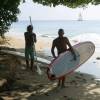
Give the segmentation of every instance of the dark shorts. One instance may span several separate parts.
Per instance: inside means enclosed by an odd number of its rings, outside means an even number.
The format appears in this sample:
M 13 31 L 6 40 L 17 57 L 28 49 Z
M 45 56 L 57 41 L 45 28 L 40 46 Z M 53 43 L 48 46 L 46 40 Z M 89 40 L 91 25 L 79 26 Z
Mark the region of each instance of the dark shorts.
M 59 80 L 65 80 L 65 75 L 61 77 L 60 76 Z
M 33 59 L 34 61 L 34 51 L 33 47 L 26 47 L 25 50 L 25 57 L 28 61 L 28 59 Z

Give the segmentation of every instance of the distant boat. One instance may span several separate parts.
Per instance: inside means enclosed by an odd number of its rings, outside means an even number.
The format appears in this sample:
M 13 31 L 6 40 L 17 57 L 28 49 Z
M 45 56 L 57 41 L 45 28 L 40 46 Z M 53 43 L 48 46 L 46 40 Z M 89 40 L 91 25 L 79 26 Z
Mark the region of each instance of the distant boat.
M 79 16 L 78 21 L 83 21 L 82 14 L 80 12 Z

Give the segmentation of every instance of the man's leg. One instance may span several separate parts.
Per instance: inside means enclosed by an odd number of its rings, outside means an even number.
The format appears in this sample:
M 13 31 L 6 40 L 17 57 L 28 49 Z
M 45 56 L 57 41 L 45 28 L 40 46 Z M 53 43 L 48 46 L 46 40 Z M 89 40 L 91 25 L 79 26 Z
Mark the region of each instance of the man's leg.
M 62 87 L 65 87 L 65 76 L 63 76 L 62 79 Z
M 29 61 L 30 60 L 26 59 L 26 68 L 29 68 Z
M 34 61 L 35 60 L 31 59 L 31 70 L 34 71 Z
M 61 80 L 62 79 L 58 79 L 58 83 L 57 86 L 59 87 L 61 83 L 60 84 Z
M 25 52 L 26 64 L 26 68 L 29 68 L 29 55 L 28 50 L 29 49 L 25 48 Z
M 33 48 L 30 53 L 31 61 L 31 70 L 34 71 L 34 55 Z

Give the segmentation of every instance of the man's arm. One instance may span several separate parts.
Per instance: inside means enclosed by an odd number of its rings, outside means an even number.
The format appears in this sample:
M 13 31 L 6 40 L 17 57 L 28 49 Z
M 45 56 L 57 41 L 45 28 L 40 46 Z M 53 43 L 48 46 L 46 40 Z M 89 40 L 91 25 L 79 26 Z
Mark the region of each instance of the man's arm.
M 54 50 L 55 49 L 55 45 L 54 40 L 52 44 L 51 52 L 54 58 L 56 58 Z
M 26 41 L 26 33 L 25 31 L 24 35 L 25 43 Z
M 36 44 L 37 41 L 36 34 L 34 32 L 34 41 Z
M 68 38 L 66 38 L 67 40 L 67 45 L 69 46 L 69 50 L 70 50 L 74 57 L 74 59 L 76 59 L 76 55 L 73 48 L 70 43 Z

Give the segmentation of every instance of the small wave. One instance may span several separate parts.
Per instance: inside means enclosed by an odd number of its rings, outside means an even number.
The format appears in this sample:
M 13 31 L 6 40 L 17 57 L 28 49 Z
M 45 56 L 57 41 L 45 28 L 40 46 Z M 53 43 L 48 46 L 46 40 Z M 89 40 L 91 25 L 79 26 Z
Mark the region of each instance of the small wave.
M 100 35 L 95 33 L 86 33 L 82 34 L 72 37 L 71 40 L 75 41 L 75 40 L 79 42 L 90 41 L 96 44 L 100 44 Z

